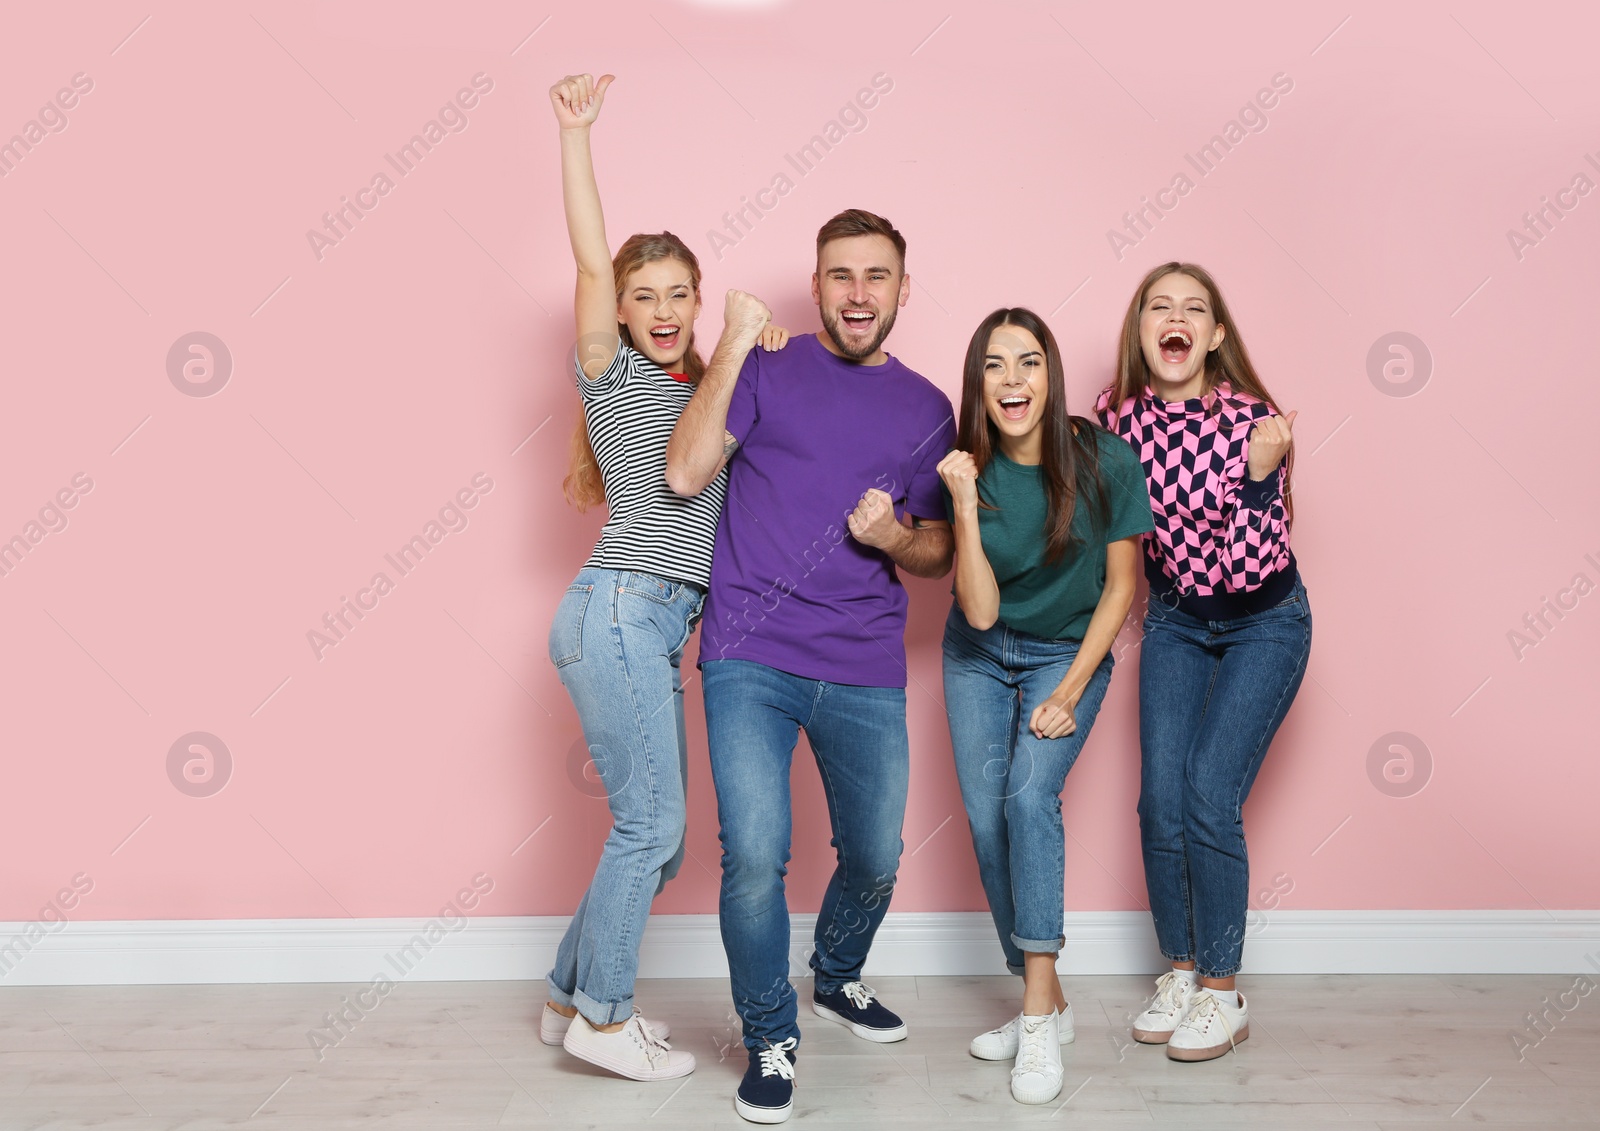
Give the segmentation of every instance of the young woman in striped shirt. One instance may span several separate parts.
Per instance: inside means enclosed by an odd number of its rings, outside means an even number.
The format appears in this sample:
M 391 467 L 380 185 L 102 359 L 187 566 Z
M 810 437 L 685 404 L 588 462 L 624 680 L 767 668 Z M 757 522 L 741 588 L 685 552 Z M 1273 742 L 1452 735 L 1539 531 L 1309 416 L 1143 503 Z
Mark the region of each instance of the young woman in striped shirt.
M 1097 403 L 1104 424 L 1132 444 L 1146 472 L 1156 529 L 1145 540 L 1144 570 L 1151 586 L 1140 658 L 1141 791 L 1139 813 L 1148 894 L 1160 949 L 1173 965 L 1132 1027 L 1136 1041 L 1166 1044 L 1170 1059 L 1193 1061 L 1219 1057 L 1248 1036 L 1248 1007 L 1234 985 L 1242 958 L 1249 876 L 1241 810 L 1274 735 L 1295 698 L 1306 668 L 1312 625 L 1307 595 L 1289 546 L 1292 412 L 1280 415 L 1256 372 L 1213 277 L 1195 264 L 1172 262 L 1153 269 L 1140 283 L 1123 322 L 1116 378 Z
M 645 1020 L 632 1002 L 639 948 L 652 899 L 677 871 L 684 854 L 686 747 L 679 668 L 682 651 L 700 615 L 726 483 L 725 473 L 694 497 L 679 497 L 665 483 L 665 448 L 677 419 L 707 367 L 693 346 L 693 325 L 700 312 L 700 270 L 694 254 L 672 233 L 635 234 L 611 258 L 590 153 L 590 132 L 614 75 L 566 77 L 549 90 L 560 131 L 565 212 L 577 270 L 575 378 L 584 410 L 574 441 L 566 494 L 581 509 L 604 500 L 609 514 L 593 553 L 567 590 L 556 612 L 549 637 L 549 654 L 578 711 L 590 756 L 605 787 L 614 823 L 593 878 L 559 946 L 540 1027 L 541 1040 L 630 1079 L 653 1080 L 684 1076 L 695 1068 L 692 1053 L 669 1048 L 667 1026 Z M 729 291 L 724 330 L 708 368 L 736 373 L 755 344 L 780 349 L 788 335 L 770 324 L 768 309 L 751 295 Z

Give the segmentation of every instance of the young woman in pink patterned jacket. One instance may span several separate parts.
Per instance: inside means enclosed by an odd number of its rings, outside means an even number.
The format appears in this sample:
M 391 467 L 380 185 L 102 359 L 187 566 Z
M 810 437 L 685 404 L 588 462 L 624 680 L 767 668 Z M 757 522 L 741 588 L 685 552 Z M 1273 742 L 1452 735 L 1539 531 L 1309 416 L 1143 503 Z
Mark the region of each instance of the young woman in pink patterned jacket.
M 1242 955 L 1249 877 L 1241 810 L 1270 744 L 1298 691 L 1309 655 L 1312 622 L 1307 596 L 1289 545 L 1292 412 L 1280 415 L 1255 370 L 1215 281 L 1198 265 L 1171 261 L 1144 277 L 1123 320 L 1116 377 L 1096 405 L 1103 423 L 1134 446 L 1149 484 L 1155 531 L 1144 537 L 1143 568 L 1151 586 L 1140 658 L 1141 791 L 1139 813 L 1147 888 L 1159 946 L 1174 968 L 1161 976 L 1147 1009 L 1134 1020 L 1133 1037 L 1140 1042 L 1166 1045 L 1169 1058 L 1190 1061 L 1218 1058 L 1248 1036 L 1247 1002 L 1234 986 Z

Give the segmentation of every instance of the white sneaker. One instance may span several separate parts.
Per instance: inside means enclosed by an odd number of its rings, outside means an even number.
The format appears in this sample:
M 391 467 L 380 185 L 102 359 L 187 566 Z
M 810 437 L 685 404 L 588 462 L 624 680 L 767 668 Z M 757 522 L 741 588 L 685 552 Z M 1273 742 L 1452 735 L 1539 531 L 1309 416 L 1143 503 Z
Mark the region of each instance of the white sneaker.
M 1194 981 L 1170 970 L 1158 979 L 1156 992 L 1147 1008 L 1133 1022 L 1132 1037 L 1140 1043 L 1163 1043 L 1167 1042 L 1200 991 Z
M 969 1046 L 969 1054 L 976 1058 L 991 1061 L 1014 1060 L 1018 1053 L 1019 1041 L 1018 1035 L 1019 1017 L 1014 1017 L 1003 1026 L 975 1037 Z M 1058 1019 L 1059 1045 L 1071 1044 L 1075 1039 L 1075 1025 L 1072 1007 L 1068 1002 L 1064 1013 L 1060 1013 Z
M 547 1001 L 544 1006 L 541 1015 L 539 1033 L 540 1039 L 545 1045 L 561 1046 L 565 1035 L 573 1020 L 561 1014 Z M 644 1024 L 660 1039 L 664 1041 L 670 1038 L 671 1032 L 668 1024 L 661 1021 L 644 1020 Z
M 1060 1057 L 1058 1014 L 1053 1012 L 1043 1017 L 1023 1015 L 1019 1018 L 1018 1050 L 1011 1077 L 1011 1093 L 1018 1102 L 1026 1104 L 1043 1104 L 1052 1101 L 1059 1095 L 1063 1085 L 1063 1070 Z
M 1248 1037 L 1248 1016 L 1246 1004 L 1242 994 L 1237 994 L 1237 1005 L 1227 1004 L 1207 989 L 1195 993 L 1195 1000 L 1167 1043 L 1167 1054 L 1170 1059 L 1185 1061 L 1202 1061 L 1222 1056 Z
M 622 1029 L 613 1033 L 603 1033 L 593 1027 L 581 1013 L 573 1018 L 562 1042 L 567 1052 L 626 1078 L 643 1081 L 677 1078 L 691 1073 L 696 1066 L 692 1053 L 671 1050 L 669 1044 L 651 1032 L 640 1013 L 636 1009 Z

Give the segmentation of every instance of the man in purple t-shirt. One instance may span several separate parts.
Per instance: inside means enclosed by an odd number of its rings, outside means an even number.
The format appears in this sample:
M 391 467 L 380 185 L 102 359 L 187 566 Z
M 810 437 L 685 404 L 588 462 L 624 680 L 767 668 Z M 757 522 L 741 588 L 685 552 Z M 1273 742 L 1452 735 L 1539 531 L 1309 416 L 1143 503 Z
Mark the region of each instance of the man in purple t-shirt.
M 934 578 L 949 572 L 953 546 L 935 466 L 955 442 L 954 421 L 947 396 L 880 348 L 909 294 L 904 238 L 888 221 L 869 212 L 848 209 L 820 229 L 812 289 L 824 330 L 794 339 L 782 352 L 749 351 L 740 369 L 714 355 L 667 448 L 667 481 L 680 494 L 696 494 L 728 464 L 727 500 L 718 525 L 700 648 L 709 741 L 723 843 L 720 923 L 750 1063 L 735 1102 L 740 1115 L 757 1122 L 781 1122 L 790 1112 L 798 1029 L 788 961 L 790 932 L 783 884 L 791 837 L 790 764 L 799 730 L 804 728 L 817 761 L 830 811 L 838 862 L 818 915 L 813 955 L 815 1012 L 876 1043 L 904 1040 L 907 1027 L 859 982 L 870 944 L 887 908 L 898 867 L 909 771 L 904 634 L 907 597 L 896 570 Z

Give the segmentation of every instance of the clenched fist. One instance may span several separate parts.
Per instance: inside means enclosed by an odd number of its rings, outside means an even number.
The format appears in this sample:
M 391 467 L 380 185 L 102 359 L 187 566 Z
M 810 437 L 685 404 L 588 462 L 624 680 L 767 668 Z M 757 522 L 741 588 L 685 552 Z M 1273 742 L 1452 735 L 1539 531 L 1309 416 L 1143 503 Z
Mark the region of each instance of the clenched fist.
M 1030 730 L 1037 738 L 1046 739 L 1060 738 L 1075 733 L 1075 709 L 1081 693 L 1063 694 L 1059 689 L 1032 711 L 1029 723 Z
M 880 549 L 886 549 L 904 532 L 894 513 L 893 501 L 887 493 L 879 489 L 869 488 L 861 497 L 855 509 L 846 519 L 850 533 L 859 543 Z
M 952 496 L 955 511 L 959 514 L 970 514 L 976 511 L 978 499 L 976 487 L 977 473 L 976 463 L 970 453 L 952 449 L 938 464 L 936 470 Z
M 1248 474 L 1252 480 L 1261 481 L 1274 471 L 1287 453 L 1292 443 L 1292 425 L 1298 411 L 1291 411 L 1285 416 L 1268 416 L 1257 421 L 1251 434 L 1248 452 Z
M 727 293 L 725 301 L 724 321 L 727 332 L 736 335 L 752 348 L 761 339 L 764 331 L 772 319 L 769 308 L 754 295 L 731 288 Z

